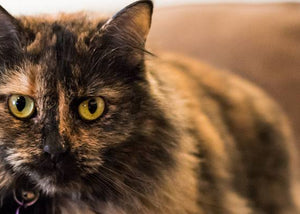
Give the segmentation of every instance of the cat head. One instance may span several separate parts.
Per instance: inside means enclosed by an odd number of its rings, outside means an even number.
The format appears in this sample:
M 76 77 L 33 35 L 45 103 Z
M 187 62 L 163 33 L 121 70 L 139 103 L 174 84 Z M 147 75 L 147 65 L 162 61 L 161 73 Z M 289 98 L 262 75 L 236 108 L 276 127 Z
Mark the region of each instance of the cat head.
M 68 192 L 81 192 L 89 191 L 100 197 L 112 197 L 118 194 L 125 194 L 127 190 L 146 189 L 147 180 L 155 180 L 160 171 L 160 167 L 165 167 L 172 162 L 164 142 L 167 132 L 160 127 L 167 129 L 168 123 L 150 92 L 145 70 L 145 42 L 151 24 L 152 2 L 146 0 L 133 3 L 119 12 L 109 20 L 91 20 L 81 15 L 61 15 L 59 19 L 23 17 L 16 19 L 7 13 L 4 9 L 0 10 L 0 158 L 3 170 L 11 177 L 12 188 L 18 188 L 18 180 L 29 182 L 45 194 L 64 194 Z

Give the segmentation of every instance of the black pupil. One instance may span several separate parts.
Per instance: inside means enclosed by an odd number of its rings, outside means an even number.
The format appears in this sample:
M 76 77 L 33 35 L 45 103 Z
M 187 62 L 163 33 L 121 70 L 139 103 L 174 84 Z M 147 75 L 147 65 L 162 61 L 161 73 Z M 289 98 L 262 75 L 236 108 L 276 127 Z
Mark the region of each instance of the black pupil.
M 16 106 L 19 112 L 20 111 L 21 112 L 25 107 L 26 105 L 26 101 L 24 97 L 23 96 L 19 96 L 17 99 L 16 104 Z
M 88 108 L 90 113 L 93 114 L 96 112 L 97 108 L 97 103 L 95 99 L 90 99 L 88 103 Z

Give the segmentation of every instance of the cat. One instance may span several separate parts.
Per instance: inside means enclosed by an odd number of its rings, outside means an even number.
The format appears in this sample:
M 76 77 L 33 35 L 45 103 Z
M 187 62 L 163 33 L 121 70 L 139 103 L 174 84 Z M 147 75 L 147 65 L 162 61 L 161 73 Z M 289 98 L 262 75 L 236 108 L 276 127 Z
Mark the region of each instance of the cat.
M 278 106 L 261 90 L 244 80 L 226 71 L 220 71 L 209 66 L 183 56 L 168 54 L 156 56 L 145 49 L 146 39 L 150 29 L 153 4 L 150 0 L 141 0 L 131 4 L 109 19 L 91 18 L 81 13 L 34 17 L 24 16 L 15 18 L 1 7 L 0 14 L 0 82 L 0 213 L 89 214 L 171 214 L 290 213 L 297 213 L 295 187 L 296 158 L 294 141 L 287 119 Z

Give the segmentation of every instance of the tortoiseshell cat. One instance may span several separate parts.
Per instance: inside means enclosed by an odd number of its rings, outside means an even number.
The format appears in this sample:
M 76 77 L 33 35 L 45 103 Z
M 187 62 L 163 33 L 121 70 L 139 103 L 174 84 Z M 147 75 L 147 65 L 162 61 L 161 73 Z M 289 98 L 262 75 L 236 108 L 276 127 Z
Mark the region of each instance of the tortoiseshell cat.
M 209 67 L 179 56 L 164 55 L 165 62 L 151 55 L 144 48 L 151 21 L 152 2 L 144 0 L 131 4 L 109 20 L 90 19 L 81 14 L 63 15 L 56 17 L 24 17 L 14 18 L 2 8 L 0 12 L 0 171 L 1 214 L 25 213 L 94 214 L 152 214 L 271 213 L 297 213 L 293 192 L 294 184 L 292 173 L 295 169 L 293 140 L 285 117 L 277 106 L 261 91 L 247 82 L 229 73 L 216 71 Z

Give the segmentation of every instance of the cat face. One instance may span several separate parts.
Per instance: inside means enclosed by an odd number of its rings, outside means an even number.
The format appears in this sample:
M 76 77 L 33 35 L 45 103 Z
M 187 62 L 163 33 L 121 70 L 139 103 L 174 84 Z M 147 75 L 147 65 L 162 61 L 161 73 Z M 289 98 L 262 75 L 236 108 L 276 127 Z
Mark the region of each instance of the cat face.
M 43 192 L 49 194 L 63 193 L 70 191 L 97 190 L 99 195 L 116 194 L 118 188 L 124 191 L 128 185 L 138 185 L 136 180 L 129 180 L 136 176 L 153 176 L 157 164 L 149 167 L 149 161 L 163 161 L 167 166 L 169 158 L 160 144 L 149 143 L 152 136 L 159 139 L 162 134 L 154 123 L 166 125 L 159 110 L 150 97 L 149 90 L 144 71 L 144 45 L 151 21 L 152 5 L 151 1 L 141 1 L 127 7 L 107 22 L 101 21 L 93 22 L 83 17 L 62 16 L 59 20 L 24 17 L 16 20 L 2 9 L 0 13 L 0 65 L 1 69 L 0 84 L 0 159 L 16 186 L 19 178 L 26 179 Z M 108 191 L 104 194 L 98 190 Z M 22 112 L 26 108 L 28 112 Z M 146 172 L 142 172 L 146 166 Z

